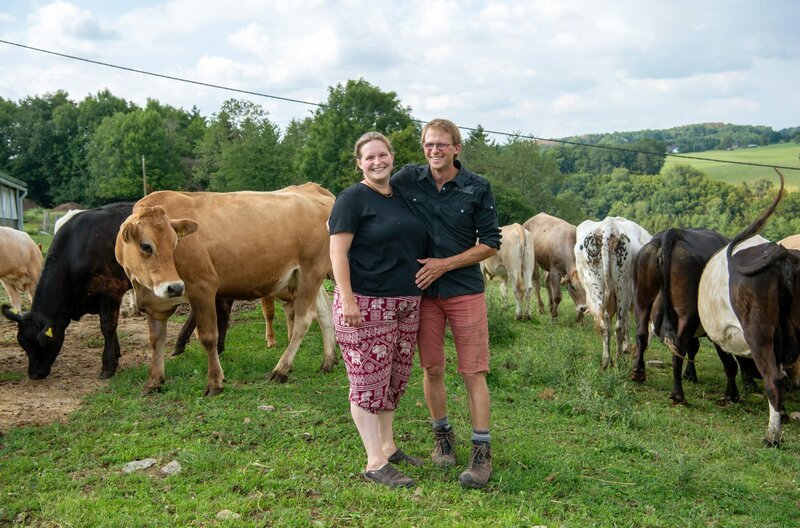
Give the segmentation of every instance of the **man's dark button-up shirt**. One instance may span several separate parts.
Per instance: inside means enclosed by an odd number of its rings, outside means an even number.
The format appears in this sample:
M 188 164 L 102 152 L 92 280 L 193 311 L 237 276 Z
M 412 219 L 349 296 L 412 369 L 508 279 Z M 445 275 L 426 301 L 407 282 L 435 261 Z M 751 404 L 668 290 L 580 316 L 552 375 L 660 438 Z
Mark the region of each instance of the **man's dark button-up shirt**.
M 392 177 L 392 185 L 404 198 L 414 212 L 425 224 L 429 234 L 428 257 L 447 258 L 461 253 L 475 246 L 478 242 L 499 250 L 501 237 L 491 185 L 487 180 L 463 168 L 457 159 L 455 163 L 459 171 L 455 178 L 444 184 L 439 192 L 428 165 L 406 165 Z M 479 264 L 449 271 L 433 283 L 425 292 L 426 296 L 447 298 L 456 296 L 484 292 L 484 283 Z

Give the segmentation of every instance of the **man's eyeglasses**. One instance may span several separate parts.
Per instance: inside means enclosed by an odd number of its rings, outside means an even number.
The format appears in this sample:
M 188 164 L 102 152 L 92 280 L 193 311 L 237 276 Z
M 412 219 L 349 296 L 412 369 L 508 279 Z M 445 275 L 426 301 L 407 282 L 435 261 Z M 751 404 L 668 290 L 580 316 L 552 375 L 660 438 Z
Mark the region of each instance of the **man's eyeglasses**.
M 429 151 L 434 149 L 435 148 L 438 150 L 443 151 L 449 148 L 453 144 L 449 143 L 425 143 L 422 145 L 424 149 Z

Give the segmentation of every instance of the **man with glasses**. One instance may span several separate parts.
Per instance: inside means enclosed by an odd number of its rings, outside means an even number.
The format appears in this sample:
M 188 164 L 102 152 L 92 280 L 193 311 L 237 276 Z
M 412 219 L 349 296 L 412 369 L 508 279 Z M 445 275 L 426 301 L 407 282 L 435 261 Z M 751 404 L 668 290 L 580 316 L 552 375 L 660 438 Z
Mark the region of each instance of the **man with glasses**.
M 461 150 L 461 135 L 457 126 L 449 120 L 435 119 L 424 126 L 421 137 L 425 157 L 428 163 L 424 165 L 407 165 L 392 177 L 392 186 L 398 190 L 418 217 L 426 224 L 429 234 L 428 258 L 418 260 L 422 265 L 416 276 L 416 283 L 424 292 L 421 305 L 418 344 L 420 364 L 424 371 L 423 386 L 426 401 L 432 419 L 435 441 L 431 460 L 440 467 L 455 466 L 454 434 L 448 421 L 445 379 L 445 361 L 444 342 L 446 324 L 450 325 L 456 348 L 459 372 L 465 384 L 472 425 L 472 453 L 467 469 L 458 477 L 461 485 L 477 488 L 485 487 L 492 473 L 490 438 L 490 398 L 485 376 L 489 369 L 488 324 L 483 278 L 478 263 L 495 254 L 500 246 L 500 232 L 492 189 L 487 180 L 466 170 L 456 158 Z

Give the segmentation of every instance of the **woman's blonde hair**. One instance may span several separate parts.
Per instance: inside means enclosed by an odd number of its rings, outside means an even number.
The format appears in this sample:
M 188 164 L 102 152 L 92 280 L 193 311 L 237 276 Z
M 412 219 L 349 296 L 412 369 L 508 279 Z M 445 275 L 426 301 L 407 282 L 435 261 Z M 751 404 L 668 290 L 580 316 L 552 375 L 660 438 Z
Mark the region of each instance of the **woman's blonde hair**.
M 361 155 L 360 151 L 363 146 L 370 141 L 377 140 L 383 142 L 386 146 L 391 154 L 395 154 L 390 141 L 382 134 L 376 131 L 372 131 L 364 134 L 357 140 L 355 144 L 354 153 L 356 160 L 360 159 Z

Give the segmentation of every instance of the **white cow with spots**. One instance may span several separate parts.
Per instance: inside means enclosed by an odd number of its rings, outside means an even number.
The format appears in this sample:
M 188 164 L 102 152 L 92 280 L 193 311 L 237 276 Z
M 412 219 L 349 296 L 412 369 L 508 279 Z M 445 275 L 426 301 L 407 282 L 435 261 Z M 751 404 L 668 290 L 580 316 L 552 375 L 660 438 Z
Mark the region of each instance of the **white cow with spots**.
M 493 256 L 481 262 L 481 268 L 487 282 L 497 275 L 501 280 L 501 294 L 506 301 L 508 296 L 507 290 L 509 281 L 513 289 L 516 305 L 515 319 L 531 319 L 530 306 L 531 295 L 533 289 L 532 278 L 534 263 L 534 243 L 531 233 L 518 223 L 501 227 L 502 243 L 500 250 Z
M 588 220 L 583 222 L 577 227 L 575 248 L 576 266 L 581 283 L 585 290 L 588 309 L 594 318 L 596 327 L 600 327 L 603 338 L 602 368 L 614 363 L 611 357 L 611 321 L 616 315 L 617 362 L 619 363 L 623 350 L 628 350 L 629 343 L 628 330 L 630 313 L 633 296 L 633 265 L 635 257 L 641 249 L 652 237 L 645 229 L 633 222 L 621 217 L 608 217 L 600 222 Z

